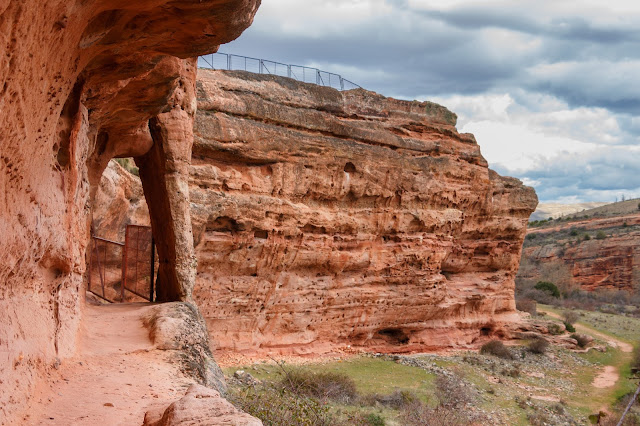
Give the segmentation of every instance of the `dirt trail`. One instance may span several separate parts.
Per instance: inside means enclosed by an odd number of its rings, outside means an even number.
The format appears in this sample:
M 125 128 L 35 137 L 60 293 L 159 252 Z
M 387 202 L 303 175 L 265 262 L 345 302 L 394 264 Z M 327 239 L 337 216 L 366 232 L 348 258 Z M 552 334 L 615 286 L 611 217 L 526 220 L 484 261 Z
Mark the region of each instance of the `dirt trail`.
M 80 346 L 75 359 L 65 360 L 35 392 L 29 412 L 24 418 L 24 424 L 55 425 L 142 425 L 145 412 L 154 408 L 166 407 L 172 402 L 183 396 L 187 387 L 194 382 L 181 375 L 175 366 L 167 362 L 165 353 L 153 349 L 147 330 L 142 324 L 141 318 L 151 306 L 147 304 L 119 304 L 121 305 L 86 306 Z
M 612 387 L 616 384 L 620 377 L 617 368 L 614 366 L 605 366 L 603 370 L 595 377 L 592 383 L 592 386 L 598 388 L 607 388 Z
M 632 345 L 600 332 L 593 328 L 579 324 L 575 325 L 576 330 L 584 333 L 588 333 L 597 338 L 607 342 L 611 346 L 615 348 L 619 348 L 622 352 L 629 353 L 633 352 L 633 347 Z M 543 312 L 548 315 L 554 318 L 562 320 L 563 319 L 561 315 L 551 312 L 542 310 L 539 312 Z
M 619 348 L 622 352 L 628 353 L 633 352 L 633 346 L 627 343 L 598 331 L 590 327 L 579 324 L 575 324 L 574 326 L 578 332 L 587 333 L 604 341 L 611 346 L 615 348 Z M 609 388 L 614 386 L 620 378 L 620 375 L 617 367 L 613 366 L 605 366 L 601 372 L 595 377 L 591 385 L 596 388 Z M 557 319 L 562 319 L 561 315 L 552 312 L 540 310 L 550 316 Z

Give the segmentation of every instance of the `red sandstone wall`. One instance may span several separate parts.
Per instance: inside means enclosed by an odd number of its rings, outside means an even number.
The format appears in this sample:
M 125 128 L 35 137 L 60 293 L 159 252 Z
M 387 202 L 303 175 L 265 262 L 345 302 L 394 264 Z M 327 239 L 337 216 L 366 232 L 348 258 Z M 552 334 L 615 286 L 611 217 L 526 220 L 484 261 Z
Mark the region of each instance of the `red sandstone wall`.
M 9 419 L 28 403 L 31 388 L 58 360 L 73 355 L 82 308 L 85 267 L 85 253 L 91 217 L 91 196 L 109 159 L 115 156 L 137 156 L 146 153 L 152 144 L 147 121 L 169 109 L 182 106 L 180 96 L 194 72 L 193 61 L 180 60 L 215 50 L 219 44 L 236 38 L 250 23 L 259 3 L 255 0 L 208 0 L 197 2 L 156 0 L 124 1 L 0 0 L 0 187 L 0 364 L 0 418 Z
M 570 222 L 549 228 L 531 229 L 528 233 L 537 236 L 527 241 L 522 254 L 523 267 L 518 274 L 518 279 L 534 282 L 541 280 L 550 280 L 569 287 L 574 287 L 589 291 L 598 290 L 624 290 L 632 292 L 636 290 L 640 279 L 640 247 L 637 243 L 640 239 L 640 213 L 622 216 Z M 595 238 L 599 230 L 606 236 L 602 239 Z M 586 242 L 583 237 L 586 232 L 592 238 Z M 574 228 L 578 234 L 572 237 L 569 233 Z
M 402 351 L 461 345 L 471 342 L 482 333 L 500 332 L 501 322 L 514 319 L 514 281 L 528 217 L 538 203 L 534 191 L 515 179 L 501 177 L 489 170 L 472 135 L 457 133 L 454 114 L 435 104 L 399 101 L 362 90 L 343 93 L 286 79 L 233 72 L 198 71 L 198 104 L 191 174 L 191 203 L 198 267 L 194 296 L 208 322 L 210 332 L 219 348 L 234 351 L 316 352 L 347 345 L 360 346 L 373 350 Z

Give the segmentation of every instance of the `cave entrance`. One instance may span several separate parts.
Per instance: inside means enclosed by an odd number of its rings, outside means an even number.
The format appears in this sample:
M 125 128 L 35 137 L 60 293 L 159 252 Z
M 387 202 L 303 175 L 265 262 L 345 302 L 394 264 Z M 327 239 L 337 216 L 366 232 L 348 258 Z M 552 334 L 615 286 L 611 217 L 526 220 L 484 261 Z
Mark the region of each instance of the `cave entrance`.
M 88 282 L 88 291 L 99 298 L 112 303 L 139 302 L 155 301 L 155 280 L 158 263 L 152 231 L 150 226 L 126 225 L 125 242 L 121 243 L 94 235 L 91 236 Z

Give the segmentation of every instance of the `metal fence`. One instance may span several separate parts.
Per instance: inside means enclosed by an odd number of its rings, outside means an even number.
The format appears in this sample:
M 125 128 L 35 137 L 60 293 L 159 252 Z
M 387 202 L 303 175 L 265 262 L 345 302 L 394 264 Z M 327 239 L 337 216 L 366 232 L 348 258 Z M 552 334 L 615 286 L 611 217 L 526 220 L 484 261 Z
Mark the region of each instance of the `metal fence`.
M 350 90 L 362 87 L 336 74 L 314 68 L 297 65 L 291 65 L 273 61 L 225 53 L 212 53 L 214 54 L 205 55 L 198 58 L 198 67 L 208 69 L 239 70 L 262 74 L 266 74 L 275 75 L 292 78 L 299 81 L 333 88 L 339 90 Z
M 125 244 L 125 249 L 123 254 L 122 269 L 124 288 L 127 292 L 123 296 L 131 301 L 137 297 L 148 300 L 153 300 L 154 290 L 155 260 L 155 248 L 151 228 L 146 226 L 128 225 L 126 229 Z
M 118 242 L 95 236 L 91 236 L 91 243 L 89 261 L 88 290 L 106 301 L 114 303 L 123 302 L 130 302 L 153 301 L 155 293 L 154 281 L 157 264 L 155 257 L 155 247 L 150 227 L 131 225 L 127 225 L 125 243 Z

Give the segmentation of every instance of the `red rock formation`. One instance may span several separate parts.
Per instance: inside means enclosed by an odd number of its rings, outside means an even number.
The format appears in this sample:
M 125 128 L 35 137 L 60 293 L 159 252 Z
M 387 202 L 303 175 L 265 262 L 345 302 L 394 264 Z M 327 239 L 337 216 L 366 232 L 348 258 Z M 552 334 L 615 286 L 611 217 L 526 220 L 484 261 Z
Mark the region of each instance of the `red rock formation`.
M 472 135 L 455 131 L 455 115 L 435 104 L 394 100 L 363 90 L 343 92 L 276 77 L 236 72 L 200 71 L 198 81 L 198 103 L 191 173 L 192 219 L 198 264 L 194 296 L 208 322 L 210 332 L 220 349 L 251 352 L 268 351 L 311 353 L 348 345 L 383 351 L 405 351 L 467 344 L 482 334 L 501 333 L 501 322 L 514 320 L 514 281 L 528 217 L 538 203 L 534 191 L 512 178 L 504 178 L 489 170 Z
M 640 236 L 640 213 L 622 216 L 576 221 L 545 228 L 531 229 L 527 234 L 534 236 L 527 239 L 522 255 L 523 266 L 519 272 L 518 279 L 531 281 L 546 280 L 559 281 L 560 284 L 570 287 L 578 287 L 586 291 L 601 290 L 621 290 L 634 291 L 640 278 L 640 247 L 638 243 Z M 558 276 L 549 276 L 549 270 L 564 271 Z M 595 238 L 599 230 L 605 238 L 599 239 Z M 584 234 L 589 234 L 591 239 L 584 241 Z M 576 235 L 569 234 L 573 228 Z
M 186 201 L 185 162 L 190 149 L 189 126 L 181 121 L 193 119 L 195 104 L 193 96 L 194 60 L 181 60 L 215 50 L 219 44 L 236 38 L 250 23 L 260 0 L 204 0 L 199 2 L 156 0 L 124 1 L 120 0 L 92 1 L 0 1 L 0 112 L 0 255 L 0 378 L 0 418 L 10 419 L 17 406 L 25 404 L 36 378 L 51 366 L 56 357 L 65 358 L 73 354 L 81 311 L 92 198 L 103 170 L 112 156 L 139 156 L 146 191 L 155 199 L 150 205 L 153 226 L 167 231 L 160 250 L 167 299 L 188 298 L 191 288 L 192 246 Z M 149 185 L 165 185 L 170 191 L 157 195 Z M 147 170 L 161 165 L 165 174 Z

